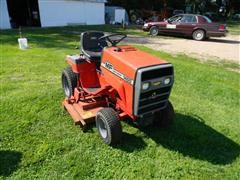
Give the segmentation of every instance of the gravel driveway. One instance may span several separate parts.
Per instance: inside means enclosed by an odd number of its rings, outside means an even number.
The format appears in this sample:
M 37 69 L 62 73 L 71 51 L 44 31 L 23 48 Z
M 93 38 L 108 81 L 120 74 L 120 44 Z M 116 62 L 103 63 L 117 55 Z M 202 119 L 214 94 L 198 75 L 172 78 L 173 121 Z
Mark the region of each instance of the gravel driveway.
M 210 59 L 217 60 L 225 60 L 237 63 L 240 63 L 240 35 L 228 35 L 230 36 L 219 38 L 211 38 L 205 41 L 195 41 L 191 39 L 179 38 L 157 37 L 144 37 L 130 36 L 124 41 L 127 43 L 136 44 L 140 44 L 156 50 L 166 51 L 167 52 L 176 54 L 183 53 L 202 60 Z

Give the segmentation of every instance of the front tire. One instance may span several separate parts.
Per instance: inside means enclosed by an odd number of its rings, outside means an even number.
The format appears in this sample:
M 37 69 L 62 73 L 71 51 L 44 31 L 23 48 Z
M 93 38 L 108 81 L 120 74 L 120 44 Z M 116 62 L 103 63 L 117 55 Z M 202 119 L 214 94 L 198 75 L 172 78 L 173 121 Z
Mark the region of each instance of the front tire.
M 106 144 L 111 145 L 115 144 L 121 140 L 122 133 L 122 129 L 118 114 L 111 108 L 103 108 L 97 113 L 96 118 L 96 126 L 98 130 L 99 134 L 102 139 Z
M 174 109 L 170 101 L 168 101 L 167 104 L 166 108 L 160 111 L 155 114 L 154 122 L 156 123 L 153 123 L 163 128 L 168 128 L 172 125 L 174 121 L 175 115 Z
M 151 27 L 149 31 L 152 36 L 157 36 L 159 34 L 159 30 L 158 27 L 154 26 L 152 27 Z
M 77 76 L 72 70 L 69 66 L 68 68 L 65 68 L 62 73 L 62 85 L 65 96 L 69 98 L 74 94 L 74 90 L 76 86 L 77 88 Z
M 198 29 L 194 31 L 192 35 L 193 39 L 199 41 L 201 41 L 205 39 L 206 37 L 205 31 L 200 29 Z

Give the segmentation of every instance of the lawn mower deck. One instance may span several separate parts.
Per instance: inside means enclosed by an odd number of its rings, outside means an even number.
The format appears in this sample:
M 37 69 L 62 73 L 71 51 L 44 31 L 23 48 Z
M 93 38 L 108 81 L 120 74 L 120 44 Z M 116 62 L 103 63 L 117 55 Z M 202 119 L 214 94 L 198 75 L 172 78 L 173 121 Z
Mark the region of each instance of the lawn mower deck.
M 97 112 L 103 108 L 101 107 L 105 107 L 106 105 L 105 101 L 99 101 L 99 100 L 94 102 L 84 101 L 80 101 L 76 102 L 73 98 L 72 100 L 67 98 L 63 101 L 63 105 L 65 108 L 69 113 L 73 119 L 75 124 L 75 125 L 79 125 L 83 128 L 85 128 L 87 124 L 93 122 Z M 92 101 L 92 98 L 91 97 L 88 99 Z

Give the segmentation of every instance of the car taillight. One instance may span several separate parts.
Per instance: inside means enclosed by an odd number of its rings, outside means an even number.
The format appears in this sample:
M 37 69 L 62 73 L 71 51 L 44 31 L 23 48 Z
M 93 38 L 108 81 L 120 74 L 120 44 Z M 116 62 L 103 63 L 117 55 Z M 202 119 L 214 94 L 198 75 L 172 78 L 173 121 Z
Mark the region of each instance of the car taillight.
M 225 25 L 224 24 L 220 24 L 218 29 L 221 30 L 225 30 Z

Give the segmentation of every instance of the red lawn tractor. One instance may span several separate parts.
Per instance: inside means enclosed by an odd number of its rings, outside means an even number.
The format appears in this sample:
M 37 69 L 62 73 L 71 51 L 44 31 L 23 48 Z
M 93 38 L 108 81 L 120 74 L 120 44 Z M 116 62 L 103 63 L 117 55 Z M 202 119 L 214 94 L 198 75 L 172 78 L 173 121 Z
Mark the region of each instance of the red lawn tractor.
M 146 127 L 152 124 L 170 125 L 174 116 L 174 110 L 169 100 L 168 100 L 174 80 L 173 65 L 163 60 L 157 58 L 149 54 L 139 50 L 134 47 L 124 45 L 118 46 L 116 45 L 126 37 L 126 35 L 120 34 L 105 34 L 102 32 L 95 32 L 89 31 L 81 34 L 81 54 L 77 55 L 68 55 L 66 59 L 70 66 L 62 71 L 62 86 L 66 97 L 63 103 L 64 108 L 68 111 L 75 123 L 80 125 L 84 130 L 88 123 L 95 121 L 98 130 L 101 137 L 106 144 L 111 145 L 117 143 L 121 139 L 122 129 L 120 121 L 126 118 L 130 118 L 134 122 L 140 126 Z

